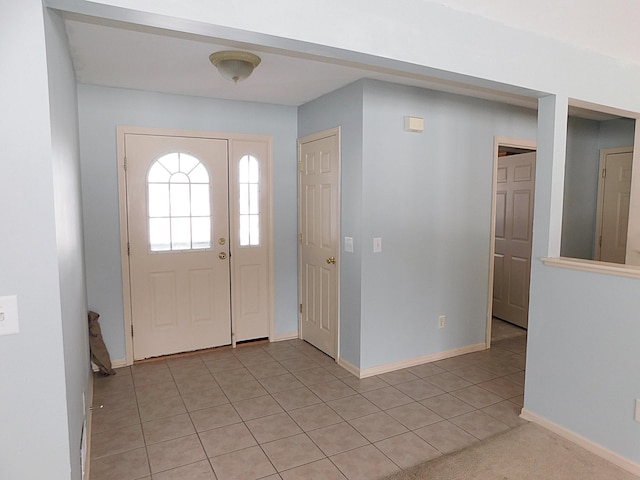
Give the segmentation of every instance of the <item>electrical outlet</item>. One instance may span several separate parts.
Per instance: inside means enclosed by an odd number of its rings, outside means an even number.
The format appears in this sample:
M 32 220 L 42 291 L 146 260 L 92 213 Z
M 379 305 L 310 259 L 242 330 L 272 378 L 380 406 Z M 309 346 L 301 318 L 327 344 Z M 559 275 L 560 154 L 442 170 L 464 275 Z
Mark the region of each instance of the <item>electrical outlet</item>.
M 445 328 L 446 316 L 444 315 L 440 315 L 438 319 L 438 327 L 442 329 L 443 328 Z
M 635 421 L 640 422 L 640 399 L 636 399 L 635 402 Z

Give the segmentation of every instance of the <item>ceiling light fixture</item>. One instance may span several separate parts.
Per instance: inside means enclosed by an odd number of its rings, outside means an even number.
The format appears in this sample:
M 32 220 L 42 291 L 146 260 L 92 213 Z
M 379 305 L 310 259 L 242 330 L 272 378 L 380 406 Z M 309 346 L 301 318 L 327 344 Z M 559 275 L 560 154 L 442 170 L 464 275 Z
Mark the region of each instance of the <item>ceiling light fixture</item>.
M 209 59 L 214 66 L 218 69 L 222 76 L 236 83 L 250 76 L 254 69 L 260 64 L 261 60 L 258 56 L 248 52 L 240 51 L 220 51 L 210 54 Z

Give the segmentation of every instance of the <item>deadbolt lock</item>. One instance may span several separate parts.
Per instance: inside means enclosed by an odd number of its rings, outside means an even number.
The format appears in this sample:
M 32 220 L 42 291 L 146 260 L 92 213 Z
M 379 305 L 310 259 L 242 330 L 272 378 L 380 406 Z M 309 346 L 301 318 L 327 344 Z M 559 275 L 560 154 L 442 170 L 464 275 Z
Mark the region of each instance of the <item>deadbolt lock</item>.
M 225 245 L 226 241 L 226 239 L 222 237 L 218 239 L 219 246 L 220 245 Z

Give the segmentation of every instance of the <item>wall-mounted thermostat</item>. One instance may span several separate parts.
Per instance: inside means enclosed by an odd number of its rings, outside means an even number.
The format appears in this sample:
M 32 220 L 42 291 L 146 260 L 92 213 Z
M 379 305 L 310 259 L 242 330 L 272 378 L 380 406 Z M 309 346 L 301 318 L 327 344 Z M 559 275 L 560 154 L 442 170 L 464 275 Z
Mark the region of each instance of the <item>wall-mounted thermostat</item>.
M 405 118 L 405 131 L 412 132 L 417 132 L 419 133 L 424 131 L 424 118 L 407 116 Z

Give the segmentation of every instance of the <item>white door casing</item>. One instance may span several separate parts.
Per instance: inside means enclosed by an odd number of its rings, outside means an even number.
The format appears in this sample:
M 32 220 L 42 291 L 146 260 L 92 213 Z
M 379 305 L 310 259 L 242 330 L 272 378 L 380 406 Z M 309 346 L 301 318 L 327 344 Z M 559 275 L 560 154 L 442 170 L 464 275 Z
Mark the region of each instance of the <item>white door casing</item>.
M 218 204 L 227 204 L 226 237 L 222 233 L 222 228 L 212 231 L 211 242 L 217 264 L 228 264 L 226 275 L 222 274 L 215 281 L 226 278 L 226 284 L 216 289 L 221 298 L 221 292 L 226 288 L 227 311 L 233 312 L 230 320 L 227 312 L 226 336 L 211 343 L 211 336 L 180 344 L 179 351 L 187 351 L 230 343 L 234 346 L 236 341 L 274 336 L 273 309 L 273 284 L 272 169 L 272 139 L 268 136 L 141 128 L 137 127 L 118 127 L 118 185 L 119 189 L 124 312 L 126 351 L 126 362 L 129 366 L 134 360 L 133 328 L 135 323 L 136 335 L 140 326 L 133 316 L 133 297 L 136 293 L 128 251 L 130 247 L 130 222 L 128 209 L 132 203 L 128 197 L 128 191 L 131 157 L 127 157 L 127 136 L 130 140 L 135 136 L 154 137 L 167 144 L 167 151 L 177 150 L 173 138 L 178 144 L 192 140 L 196 143 L 211 141 L 218 146 L 225 144 L 226 148 L 207 148 L 208 156 L 216 152 L 219 157 L 224 156 L 226 165 L 228 157 L 228 172 L 217 175 L 224 184 L 212 190 Z M 253 192 L 258 192 L 258 201 L 252 200 L 251 213 L 258 219 L 252 222 L 252 237 L 260 240 L 249 245 L 240 246 L 240 211 L 247 208 L 240 205 L 240 190 L 238 170 L 241 159 L 250 156 L 258 166 L 258 184 L 251 187 Z M 214 302 L 216 295 L 208 295 L 201 281 L 188 302 L 201 301 L 200 310 L 208 302 Z M 210 276 L 204 273 L 215 258 L 210 258 L 205 261 L 198 261 L 200 268 L 200 279 Z M 195 259 L 204 252 L 188 252 Z M 140 354 L 140 347 L 136 347 L 135 358 L 143 358 Z M 222 260 L 218 255 L 226 252 L 227 258 Z M 168 298 L 164 295 L 160 300 L 167 302 Z M 136 206 L 145 202 L 135 201 Z M 170 353 L 167 349 L 159 354 Z M 246 230 L 242 238 L 247 237 Z M 257 227 L 259 235 L 255 235 Z
M 495 234 L 492 315 L 527 329 L 528 315 L 532 237 L 535 170 L 535 152 L 521 154 L 505 156 L 498 159 L 495 201 Z
M 627 237 L 631 188 L 631 178 L 633 158 L 633 146 L 613 149 L 603 149 L 600 153 L 600 173 L 598 185 L 598 197 L 595 248 L 595 260 L 624 264 L 626 256 Z
M 300 243 L 299 264 L 300 298 L 300 337 L 312 344 L 333 358 L 338 356 L 339 300 L 339 224 L 340 144 L 339 129 L 334 129 L 299 139 L 299 227 Z
M 134 356 L 138 359 L 231 344 L 230 306 L 230 271 L 228 239 L 228 143 L 226 139 L 210 139 L 129 134 L 124 137 L 127 163 L 127 194 L 131 296 Z M 178 191 L 186 192 L 187 199 L 196 185 L 188 183 L 167 183 L 166 215 L 173 216 L 166 224 L 170 226 L 171 245 L 166 246 L 175 250 L 155 250 L 150 241 L 150 221 L 151 211 L 163 202 L 149 201 L 147 178 L 152 166 L 168 154 L 173 154 L 177 165 L 186 163 L 185 158 L 195 158 L 203 164 L 208 174 L 209 185 L 206 197 L 191 195 L 191 208 L 210 210 L 210 246 L 202 249 L 194 249 L 179 242 L 176 238 L 195 229 L 184 216 L 184 205 L 179 205 L 176 201 Z M 186 172 L 192 169 L 191 164 L 179 172 L 163 170 L 173 181 L 188 182 Z M 177 224 L 186 219 L 186 229 L 180 229 Z M 196 208 L 196 200 L 203 204 Z

